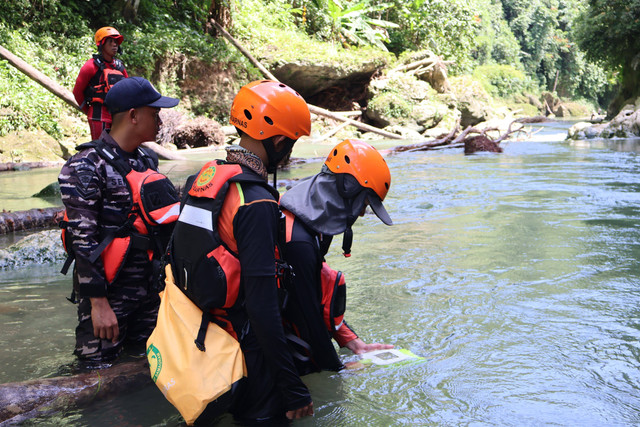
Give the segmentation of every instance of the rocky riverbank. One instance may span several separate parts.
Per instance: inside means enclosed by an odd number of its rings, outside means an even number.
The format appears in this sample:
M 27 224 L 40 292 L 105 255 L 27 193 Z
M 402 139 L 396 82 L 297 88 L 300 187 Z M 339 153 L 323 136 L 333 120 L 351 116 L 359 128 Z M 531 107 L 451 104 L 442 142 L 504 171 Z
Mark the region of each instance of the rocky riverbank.
M 622 109 L 611 121 L 607 122 L 593 123 L 595 121 L 601 121 L 603 117 L 594 117 L 595 120 L 587 122 L 578 122 L 571 127 L 568 133 L 568 139 L 584 139 L 603 138 L 607 139 L 614 138 L 629 138 L 640 137 L 640 98 L 638 98 L 632 103 L 627 103 Z

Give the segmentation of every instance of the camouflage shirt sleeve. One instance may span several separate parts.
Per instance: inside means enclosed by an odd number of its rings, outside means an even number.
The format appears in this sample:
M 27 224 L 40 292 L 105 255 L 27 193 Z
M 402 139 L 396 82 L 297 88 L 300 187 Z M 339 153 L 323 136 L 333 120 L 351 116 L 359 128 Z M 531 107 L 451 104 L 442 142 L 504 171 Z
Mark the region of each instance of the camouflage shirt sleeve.
M 88 259 L 100 242 L 99 218 L 105 184 L 103 174 L 99 171 L 104 168 L 104 163 L 98 156 L 95 150 L 89 149 L 76 154 L 64 165 L 58 178 L 60 185 L 62 201 L 66 209 L 68 220 L 68 228 L 72 236 L 71 243 L 75 258 L 79 289 L 76 289 L 81 297 L 102 297 L 107 295 L 107 281 L 105 277 L 102 261 L 100 257 L 92 264 Z

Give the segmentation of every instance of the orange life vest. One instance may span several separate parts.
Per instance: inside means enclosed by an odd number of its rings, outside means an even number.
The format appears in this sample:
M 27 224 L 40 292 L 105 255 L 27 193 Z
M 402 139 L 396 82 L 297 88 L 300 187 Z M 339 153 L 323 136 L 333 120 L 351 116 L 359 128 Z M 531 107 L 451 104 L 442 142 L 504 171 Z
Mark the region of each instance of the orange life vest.
M 125 78 L 124 71 L 124 64 L 118 59 L 113 59 L 112 64 L 113 68 L 109 68 L 104 61 L 104 59 L 98 55 L 93 55 L 94 62 L 98 70 L 90 80 L 84 94 L 86 103 L 103 103 L 107 93 L 115 83 Z
M 237 246 L 233 232 L 233 220 L 238 209 L 243 203 L 242 190 L 238 183 L 254 183 L 264 187 L 278 199 L 279 193 L 256 174 L 244 172 L 240 165 L 214 160 L 204 165 L 198 174 L 189 178 L 185 187 L 188 191 L 188 196 L 181 209 L 181 213 L 174 230 L 168 252 L 175 283 L 203 312 L 201 331 L 195 344 L 204 346 L 204 334 L 209 321 L 236 304 L 240 290 L 240 278 L 241 268 L 237 253 Z M 231 334 L 235 335 L 228 324 L 224 329 Z
M 344 276 L 341 271 L 332 270 L 327 263 L 323 262 L 321 273 L 322 299 L 323 312 L 325 325 L 332 335 L 335 331 L 339 330 L 343 323 L 344 319 L 344 314 L 346 307 L 346 284 Z
M 96 152 L 120 174 L 124 177 L 131 195 L 131 208 L 127 216 L 127 221 L 117 229 L 106 234 L 100 243 L 89 256 L 90 262 L 94 262 L 100 257 L 104 265 L 105 277 L 109 283 L 113 283 L 121 270 L 129 252 L 132 247 L 146 250 L 150 261 L 160 259 L 164 253 L 171 229 L 162 226 L 172 226 L 178 218 L 180 206 L 178 195 L 173 185 L 166 176 L 156 171 L 154 162 L 150 155 L 138 147 L 140 155 L 147 165 L 147 169 L 140 172 L 133 170 L 128 162 L 120 157 L 115 151 L 100 140 L 80 145 L 77 149 L 95 148 Z M 65 219 L 61 222 L 63 243 L 69 255 L 61 272 L 65 275 L 74 257 L 69 242 L 68 219 L 65 211 Z
M 321 301 L 323 312 L 323 318 L 325 325 L 331 336 L 342 326 L 344 319 L 344 314 L 346 307 L 346 282 L 342 272 L 331 269 L 327 262 L 322 263 L 320 282 L 321 288 Z M 285 210 L 285 240 L 287 243 L 292 240 L 293 228 L 295 217 L 291 212 Z M 293 268 L 295 272 L 295 266 Z

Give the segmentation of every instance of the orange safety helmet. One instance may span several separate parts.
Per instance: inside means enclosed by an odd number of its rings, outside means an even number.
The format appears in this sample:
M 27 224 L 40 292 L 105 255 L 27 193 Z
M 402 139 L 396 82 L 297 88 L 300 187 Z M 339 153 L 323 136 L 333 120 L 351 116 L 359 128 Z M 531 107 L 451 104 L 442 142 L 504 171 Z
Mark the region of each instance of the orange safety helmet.
M 327 158 L 325 163 L 331 172 L 336 173 L 348 173 L 355 177 L 361 186 L 372 189 L 379 197 L 382 202 L 384 200 L 390 187 L 391 176 L 389 168 L 381 154 L 375 148 L 363 141 L 355 139 L 346 139 L 334 147 Z
M 103 42 L 104 39 L 109 37 L 114 39 L 119 46 L 123 41 L 123 37 L 115 28 L 111 27 L 103 27 L 96 31 L 94 38 L 96 45 L 99 48 Z
M 252 82 L 242 87 L 234 99 L 230 113 L 230 123 L 256 140 L 263 140 L 275 136 L 283 135 L 295 141 L 303 135 L 309 135 L 311 125 L 310 112 L 306 102 L 298 93 L 283 83 L 271 80 L 262 80 Z

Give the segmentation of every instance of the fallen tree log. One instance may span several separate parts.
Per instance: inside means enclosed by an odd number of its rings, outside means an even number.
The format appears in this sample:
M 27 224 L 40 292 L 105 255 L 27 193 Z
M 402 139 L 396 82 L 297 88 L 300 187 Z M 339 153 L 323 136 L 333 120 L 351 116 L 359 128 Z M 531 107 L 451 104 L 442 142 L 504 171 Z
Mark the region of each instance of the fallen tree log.
M 57 226 L 58 218 L 63 212 L 63 207 L 48 207 L 50 208 L 32 209 L 24 211 L 10 212 L 0 212 L 0 234 L 6 234 L 11 232 L 25 230 L 35 228 L 44 228 Z
M 152 141 L 148 141 L 141 144 L 145 147 L 153 151 L 157 154 L 160 159 L 167 160 L 184 160 L 185 157 L 174 151 L 168 149 Z
M 433 54 L 424 59 L 407 64 L 399 66 L 389 71 L 389 74 L 397 72 L 405 72 L 423 67 L 423 66 L 432 67 L 441 60 L 437 55 Z
M 35 81 L 68 104 L 78 110 L 81 110 L 72 94 L 66 89 L 59 85 L 54 81 L 9 51 L 0 45 L 0 57 L 4 58 L 12 65 L 30 78 Z
M 383 151 L 386 153 L 393 153 L 409 151 L 420 151 L 442 146 L 448 144 L 452 141 L 456 134 L 459 130 L 460 124 L 460 120 L 458 119 L 455 125 L 449 133 L 436 140 L 429 140 L 411 144 L 397 146 L 390 149 Z
M 62 217 L 64 213 L 64 207 L 60 206 L 58 207 L 38 208 L 22 211 L 0 211 L 0 234 L 6 234 L 16 231 L 20 231 L 38 228 L 42 228 L 57 227 L 59 221 Z M 181 199 L 184 189 L 183 185 L 175 185 L 176 191 Z
M 340 114 L 336 114 L 328 110 L 309 104 L 309 109 L 312 113 L 336 120 L 345 122 L 352 126 L 364 131 L 372 132 L 390 139 L 403 139 L 402 135 L 395 134 L 376 127 L 352 120 L 347 117 L 341 116 Z
M 445 61 L 439 56 L 431 52 L 427 57 L 395 68 L 389 71 L 388 75 L 401 72 L 410 75 L 414 75 L 418 78 L 426 81 L 439 93 L 447 93 L 451 91 L 451 87 L 448 81 L 447 74 L 447 66 L 453 64 L 453 61 Z
M 108 368 L 70 376 L 65 376 L 2 384 L 0 386 L 0 425 L 19 423 L 28 419 L 51 414 L 63 410 L 87 406 L 96 401 L 111 398 L 153 384 L 146 360 L 123 363 Z
M 65 162 L 61 161 L 43 161 L 41 162 L 14 162 L 0 163 L 0 172 L 9 171 L 22 171 L 36 168 L 40 168 L 61 166 Z
M 340 121 L 346 122 L 350 125 L 355 127 L 361 130 L 375 133 L 390 139 L 403 139 L 403 137 L 397 134 L 386 131 L 382 129 L 352 120 L 338 113 L 335 113 L 320 107 L 309 104 L 308 105 L 310 112 L 318 115 Z M 222 35 L 234 46 L 255 66 L 260 70 L 265 77 L 271 80 L 280 81 L 255 58 L 232 36 L 221 26 L 216 21 L 212 19 L 211 22 Z
M 499 143 L 514 133 L 528 133 L 522 129 L 521 119 L 517 119 L 510 123 L 507 130 L 495 139 L 488 136 L 488 132 L 495 132 L 500 130 L 495 127 L 480 129 L 469 126 L 459 133 L 460 127 L 459 119 L 449 133 L 438 139 L 432 140 L 428 140 L 412 144 L 397 146 L 384 151 L 384 153 L 390 153 L 422 151 L 446 146 L 451 147 L 459 147 L 462 143 L 465 147 L 465 153 L 468 154 L 479 151 L 488 151 L 501 152 L 502 150 L 498 146 Z M 512 129 L 512 127 L 516 123 L 521 125 L 518 129 Z M 477 134 L 473 136 L 468 136 L 472 134 Z M 479 136 L 483 138 L 476 138 Z

